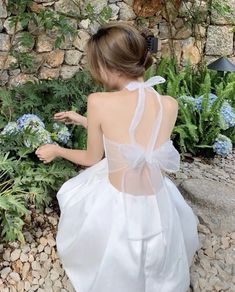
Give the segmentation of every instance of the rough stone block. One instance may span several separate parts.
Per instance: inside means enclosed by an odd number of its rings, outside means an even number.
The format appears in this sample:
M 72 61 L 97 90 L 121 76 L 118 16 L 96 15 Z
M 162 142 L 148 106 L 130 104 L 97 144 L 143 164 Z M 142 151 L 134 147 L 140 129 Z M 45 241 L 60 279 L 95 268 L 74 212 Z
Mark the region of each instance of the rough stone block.
M 228 13 L 224 16 L 219 15 L 215 9 L 214 10 L 214 5 L 212 5 L 212 7 L 211 22 L 213 24 L 224 24 L 222 25 L 230 24 L 234 24 L 235 14 L 235 0 L 228 0 L 224 3 L 227 5 L 231 8 L 231 13 Z M 218 0 L 212 0 L 212 4 L 213 4 L 217 1 Z
M 73 77 L 74 74 L 80 70 L 80 66 L 71 66 L 65 65 L 61 67 L 60 75 L 63 79 L 67 79 Z
M 49 66 L 54 68 L 59 66 L 63 63 L 64 59 L 64 51 L 62 50 L 54 50 L 56 51 L 51 51 L 48 55 L 46 61 Z
M 6 18 L 7 16 L 7 11 L 5 3 L 5 1 L 1 0 L 0 1 L 0 18 Z
M 214 232 L 221 235 L 225 232 L 235 232 L 235 189 L 227 186 L 220 182 L 206 179 L 189 179 L 181 183 L 179 187 L 180 190 L 184 196 L 191 204 L 195 212 L 204 223 Z
M 6 34 L 2 33 L 0 33 L 0 51 L 8 51 L 10 48 L 10 36 Z
M 231 55 L 233 52 L 233 37 L 232 26 L 218 26 L 210 25 L 208 28 L 207 37 L 206 50 L 206 54 L 209 55 Z
M 80 51 L 76 50 L 67 50 L 65 56 L 65 60 L 66 64 L 71 65 L 78 65 L 80 60 L 81 60 L 82 54 Z
M 39 75 L 39 79 L 55 79 L 59 77 L 60 69 L 58 68 L 48 68 L 44 67 L 42 68 L 41 69 Z

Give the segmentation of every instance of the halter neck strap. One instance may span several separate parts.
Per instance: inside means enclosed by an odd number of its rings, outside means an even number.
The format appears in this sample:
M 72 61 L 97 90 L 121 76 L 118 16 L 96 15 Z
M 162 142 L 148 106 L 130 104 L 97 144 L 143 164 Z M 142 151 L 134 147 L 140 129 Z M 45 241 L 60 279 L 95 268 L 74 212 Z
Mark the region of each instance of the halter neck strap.
M 164 83 L 166 81 L 163 77 L 159 76 L 156 76 L 152 77 L 146 81 L 145 82 L 141 82 L 135 81 L 129 83 L 124 87 L 131 91 L 142 88 L 146 88 L 151 87 L 158 84 Z
M 129 133 L 132 143 L 136 143 L 135 134 L 135 130 L 138 125 L 140 121 L 144 111 L 145 101 L 145 93 L 144 89 L 153 87 L 153 86 L 158 84 L 163 83 L 166 81 L 163 77 L 159 76 L 154 76 L 144 82 L 140 82 L 134 81 L 129 83 L 124 87 L 131 91 L 138 89 L 139 92 L 138 95 L 137 103 L 134 115 L 129 128 Z M 149 151 L 151 151 L 153 147 L 154 142 L 159 130 L 160 123 L 162 116 L 162 107 L 159 95 L 156 91 L 156 97 L 160 105 L 160 113 L 155 123 L 154 124 L 153 133 L 152 133 L 148 147 L 147 147 Z

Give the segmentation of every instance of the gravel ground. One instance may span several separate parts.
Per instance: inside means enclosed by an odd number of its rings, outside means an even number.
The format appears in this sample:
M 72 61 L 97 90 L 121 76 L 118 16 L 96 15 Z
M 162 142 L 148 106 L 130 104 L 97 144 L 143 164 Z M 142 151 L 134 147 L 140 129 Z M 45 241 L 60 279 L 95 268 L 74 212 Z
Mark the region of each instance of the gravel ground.
M 56 246 L 55 239 L 59 215 L 59 210 L 56 200 L 51 208 L 47 208 L 45 214 L 41 214 L 31 205 L 30 214 L 26 219 L 26 224 L 24 233 L 26 238 L 26 244 L 22 247 L 17 242 L 6 244 L 0 244 L 0 292 L 20 292 L 24 291 L 53 292 L 75 292 L 63 269 L 56 252 Z M 191 268 L 191 291 L 199 292 L 204 291 L 221 291 L 235 292 L 235 233 L 225 233 L 221 236 L 214 235 L 206 226 L 199 224 L 199 231 L 201 248 L 195 256 L 193 264 Z M 235 186 L 235 151 L 228 159 L 216 158 L 206 161 L 197 157 L 193 162 L 182 162 L 180 171 L 175 175 L 170 176 L 178 183 L 188 178 L 206 178 L 219 181 L 230 186 Z

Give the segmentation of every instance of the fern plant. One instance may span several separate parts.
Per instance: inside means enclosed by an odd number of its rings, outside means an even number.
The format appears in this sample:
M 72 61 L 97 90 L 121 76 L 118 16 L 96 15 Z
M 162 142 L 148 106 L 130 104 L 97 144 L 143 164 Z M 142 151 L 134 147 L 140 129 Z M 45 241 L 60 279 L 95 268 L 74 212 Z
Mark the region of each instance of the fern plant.
M 4 154 L 2 147 L 0 153 L 0 229 L 2 237 L 5 241 L 13 241 L 17 239 L 24 243 L 24 238 L 22 231 L 24 224 L 23 216 L 28 212 L 27 206 L 32 205 L 43 212 L 44 208 L 50 205 L 51 202 L 55 193 L 61 185 L 61 181 L 65 181 L 76 174 L 75 167 L 70 163 L 62 160 L 58 160 L 49 165 L 45 165 L 36 160 L 33 153 L 27 153 L 20 148 L 17 160 L 16 155 Z M 20 157 L 20 152 L 24 153 Z
M 14 179 L 10 177 L 13 175 L 14 164 L 14 160 L 11 158 L 9 158 L 9 153 L 4 155 L 0 154 L 0 228 L 2 238 L 8 241 L 13 241 L 17 239 L 24 243 L 24 237 L 22 233 L 23 222 L 22 218 L 28 211 L 25 206 L 25 202 L 24 197 L 26 193 L 24 190 L 16 186 Z
M 203 154 L 206 155 L 213 155 L 213 144 L 218 135 L 222 130 L 220 122 L 220 112 L 224 102 L 223 97 L 218 97 L 209 108 L 209 96 L 208 92 L 202 96 L 201 109 L 199 110 L 192 105 L 190 107 L 187 99 L 180 98 L 178 99 L 179 105 L 179 112 L 177 120 L 176 125 L 173 131 L 174 139 L 176 144 L 182 153 L 189 152 L 195 155 Z
M 198 68 L 194 67 L 189 64 L 181 70 L 175 60 L 166 59 L 162 59 L 159 66 L 153 65 L 146 73 L 145 77 L 148 78 L 155 75 L 163 76 L 167 82 L 156 86 L 156 90 L 163 95 L 175 96 L 179 103 L 179 111 L 175 127 L 172 134 L 175 146 L 183 153 L 190 152 L 194 155 L 214 155 L 213 148 L 213 143 L 220 133 L 230 138 L 233 143 L 235 143 L 235 133 L 234 126 L 230 126 L 234 123 L 233 121 L 229 127 L 222 121 L 221 112 L 225 105 L 225 101 L 232 106 L 233 113 L 232 115 L 234 120 L 234 100 L 235 92 L 234 87 L 235 73 L 229 73 L 223 78 L 215 72 L 208 70 L 205 64 Z M 211 92 L 215 92 L 217 96 L 211 105 Z M 200 100 L 201 103 L 200 110 L 194 105 Z

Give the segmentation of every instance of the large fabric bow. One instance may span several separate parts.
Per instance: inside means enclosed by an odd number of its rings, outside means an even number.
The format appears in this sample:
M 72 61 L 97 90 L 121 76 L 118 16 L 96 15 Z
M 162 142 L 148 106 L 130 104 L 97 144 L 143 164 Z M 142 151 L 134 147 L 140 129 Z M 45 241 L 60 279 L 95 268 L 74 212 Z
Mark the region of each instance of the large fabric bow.
M 148 238 L 158 234 L 163 231 L 164 227 L 161 222 L 161 216 L 159 208 L 158 199 L 161 200 L 164 196 L 165 189 L 164 186 L 164 178 L 161 171 L 174 172 L 179 169 L 180 161 L 180 155 L 173 145 L 172 140 L 168 140 L 151 153 L 149 153 L 139 145 L 121 145 L 120 150 L 122 154 L 126 159 L 128 167 L 123 176 L 123 182 L 122 187 L 125 209 L 127 220 L 127 226 L 128 238 L 131 240 L 138 240 Z M 154 193 L 152 196 L 144 193 L 146 185 L 141 186 L 143 171 L 147 167 L 149 171 L 149 176 L 148 180 L 151 184 L 151 188 Z M 129 194 L 138 192 L 137 196 Z

